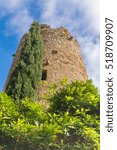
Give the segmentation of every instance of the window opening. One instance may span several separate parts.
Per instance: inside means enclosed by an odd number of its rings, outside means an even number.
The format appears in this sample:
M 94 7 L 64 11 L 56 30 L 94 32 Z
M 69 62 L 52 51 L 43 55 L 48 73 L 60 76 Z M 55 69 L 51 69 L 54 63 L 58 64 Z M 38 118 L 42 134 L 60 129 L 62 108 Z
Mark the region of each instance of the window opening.
M 52 50 L 52 54 L 57 54 L 59 52 L 56 50 Z
M 42 73 L 42 79 L 40 80 L 47 80 L 47 70 L 43 70 Z

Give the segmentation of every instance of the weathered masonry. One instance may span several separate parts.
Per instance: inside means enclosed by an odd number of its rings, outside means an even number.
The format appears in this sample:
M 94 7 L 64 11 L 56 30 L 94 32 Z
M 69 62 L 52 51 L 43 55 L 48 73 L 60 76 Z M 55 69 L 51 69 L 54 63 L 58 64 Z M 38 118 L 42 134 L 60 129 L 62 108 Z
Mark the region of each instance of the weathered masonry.
M 57 29 L 54 29 L 47 25 L 41 25 L 41 33 L 43 38 L 44 44 L 44 56 L 43 63 L 42 80 L 45 80 L 49 82 L 57 82 L 64 78 L 65 77 L 67 77 L 69 81 L 76 80 L 82 80 L 84 81 L 88 79 L 85 66 L 80 52 L 80 48 L 78 43 L 69 32 L 68 30 L 62 27 Z M 26 39 L 27 34 L 25 34 L 22 38 L 18 48 L 15 55 L 7 80 L 5 85 L 4 90 L 6 89 L 6 86 L 13 71 L 20 57 L 21 51 Z

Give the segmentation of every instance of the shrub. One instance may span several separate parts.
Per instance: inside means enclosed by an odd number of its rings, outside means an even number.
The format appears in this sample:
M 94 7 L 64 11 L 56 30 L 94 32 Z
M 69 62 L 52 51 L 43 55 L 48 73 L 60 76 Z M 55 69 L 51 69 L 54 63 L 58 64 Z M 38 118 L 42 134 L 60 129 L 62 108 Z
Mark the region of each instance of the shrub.
M 70 84 L 65 83 L 64 79 L 60 88 L 56 90 L 56 86 L 55 84 L 51 86 L 49 95 L 46 95 L 46 97 L 50 102 L 50 106 L 48 110 L 47 110 L 37 102 L 33 102 L 27 98 L 23 100 L 18 104 L 15 103 L 15 101 L 4 93 L 0 93 L 0 144 L 3 150 L 10 150 L 14 149 L 17 150 L 23 150 L 27 149 L 32 150 L 87 150 L 99 150 L 99 97 L 98 90 L 94 86 L 91 81 L 81 82 L 75 81 Z
M 99 150 L 99 134 L 100 108 L 100 101 L 98 91 L 98 89 L 93 85 L 91 80 L 87 80 L 86 82 L 80 81 L 75 81 L 68 85 L 65 79 L 62 82 L 61 88 L 57 89 L 51 89 L 52 92 L 51 96 L 47 96 L 49 97 L 50 105 L 49 112 L 53 114 L 54 113 L 58 115 L 60 115 L 60 120 L 62 119 L 61 123 L 59 122 L 60 125 L 64 127 L 66 133 L 63 139 L 64 143 L 70 143 L 70 145 L 77 147 L 77 146 L 84 150 L 86 149 L 95 150 Z

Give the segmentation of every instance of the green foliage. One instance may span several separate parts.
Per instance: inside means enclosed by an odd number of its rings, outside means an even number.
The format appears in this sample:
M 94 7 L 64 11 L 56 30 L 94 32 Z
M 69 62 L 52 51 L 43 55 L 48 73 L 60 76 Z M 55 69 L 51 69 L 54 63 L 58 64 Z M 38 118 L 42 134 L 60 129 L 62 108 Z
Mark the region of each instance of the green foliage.
M 51 114 L 44 112 L 44 108 L 37 103 L 38 102 L 33 102 L 28 99 L 22 100 L 20 104 L 21 105 L 16 105 L 13 100 L 4 93 L 1 93 L 0 96 L 0 143 L 4 148 L 2 149 L 10 150 L 15 149 L 20 150 L 27 149 L 31 150 L 40 148 L 45 149 L 50 146 L 49 145 L 49 144 L 54 142 L 56 138 L 58 133 L 62 133 L 61 127 L 53 120 Z
M 6 93 L 14 99 L 19 102 L 19 100 L 23 99 L 27 97 L 31 99 L 32 100 L 36 100 L 38 85 L 39 87 L 39 82 L 41 78 L 42 72 L 43 54 L 43 44 L 42 37 L 40 33 L 40 27 L 39 23 L 34 21 L 31 27 L 27 36 L 26 41 L 22 50 L 20 58 L 16 66 L 14 71 L 11 76 L 8 84 L 6 89 Z
M 21 101 L 21 103 L 17 104 L 9 97 L 4 93 L 0 93 L 0 144 L 3 150 L 23 150 L 27 149 L 32 150 L 74 150 L 99 150 L 99 95 L 97 89 L 93 86 L 92 81 L 81 82 L 77 81 L 67 85 L 67 81 L 64 79 L 61 83 L 59 90 L 56 84 L 51 85 L 49 95 L 45 97 L 50 100 L 50 106 L 48 110 L 45 110 L 45 108 L 37 102 L 32 102 L 27 98 Z
M 76 142 L 83 150 L 87 149 L 94 150 L 98 150 L 99 148 L 99 127 L 100 127 L 99 123 L 100 117 L 99 118 L 100 112 L 100 101 L 98 91 L 98 89 L 93 85 L 91 80 L 86 81 L 86 82 L 81 81 L 77 81 L 70 83 L 72 84 L 67 84 L 66 80 L 64 79 L 61 83 L 61 88 L 56 90 L 55 88 L 54 91 L 51 88 L 52 94 L 48 96 L 50 103 L 49 113 L 55 113 L 60 116 L 61 120 L 63 116 L 62 124 L 60 125 L 62 126 L 66 129 L 66 133 L 64 143 L 69 143 L 73 146 L 73 145 L 77 147 L 77 146 Z
M 71 84 L 67 84 L 61 88 L 63 89 L 57 90 L 57 92 L 51 96 L 53 97 L 50 98 L 51 106 L 52 111 L 58 113 L 63 113 L 67 111 L 71 114 L 77 114 L 79 110 L 80 111 L 83 111 L 84 108 L 86 112 L 87 110 L 87 114 L 91 114 L 96 115 L 94 114 L 99 114 L 99 105 L 100 107 L 99 100 L 99 96 L 97 88 L 94 87 L 91 80 L 89 80 L 84 83 L 82 80 L 82 82 L 78 81 L 72 82 Z

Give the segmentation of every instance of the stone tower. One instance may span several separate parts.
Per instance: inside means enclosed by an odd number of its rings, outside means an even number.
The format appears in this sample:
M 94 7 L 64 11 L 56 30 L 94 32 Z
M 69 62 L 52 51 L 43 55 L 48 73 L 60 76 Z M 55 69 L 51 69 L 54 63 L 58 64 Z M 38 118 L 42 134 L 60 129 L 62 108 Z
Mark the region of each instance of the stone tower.
M 62 27 L 57 29 L 54 29 L 47 25 L 41 25 L 41 33 L 43 38 L 44 46 L 44 54 L 43 65 L 42 80 L 46 80 L 49 82 L 57 82 L 66 77 L 68 78 L 68 81 L 77 80 L 82 80 L 84 81 L 88 79 L 84 63 L 80 52 L 80 48 L 78 43 L 69 32 L 68 30 Z M 22 38 L 18 48 L 15 55 L 6 83 L 4 87 L 4 92 L 6 88 L 6 86 L 13 71 L 20 57 L 21 52 L 24 44 L 25 43 L 27 34 L 25 34 Z

